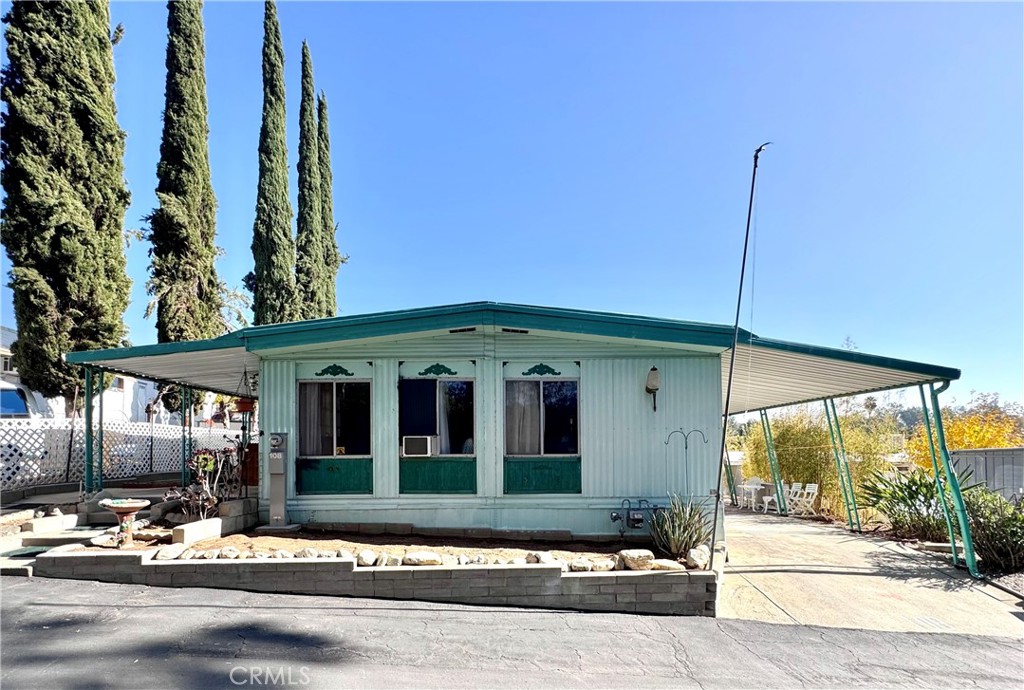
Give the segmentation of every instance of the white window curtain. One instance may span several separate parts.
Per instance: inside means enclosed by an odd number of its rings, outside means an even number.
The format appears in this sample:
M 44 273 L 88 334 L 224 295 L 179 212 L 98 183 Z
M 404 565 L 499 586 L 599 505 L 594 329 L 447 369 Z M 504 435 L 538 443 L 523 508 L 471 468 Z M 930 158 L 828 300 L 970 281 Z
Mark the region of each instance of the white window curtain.
M 451 397 L 449 391 L 448 381 L 439 381 L 438 383 L 440 400 L 439 404 L 438 417 L 439 454 L 444 455 L 451 454 L 451 444 L 449 418 L 451 410 Z
M 536 381 L 506 381 L 506 417 L 505 421 L 506 451 L 507 455 L 540 455 L 540 383 Z

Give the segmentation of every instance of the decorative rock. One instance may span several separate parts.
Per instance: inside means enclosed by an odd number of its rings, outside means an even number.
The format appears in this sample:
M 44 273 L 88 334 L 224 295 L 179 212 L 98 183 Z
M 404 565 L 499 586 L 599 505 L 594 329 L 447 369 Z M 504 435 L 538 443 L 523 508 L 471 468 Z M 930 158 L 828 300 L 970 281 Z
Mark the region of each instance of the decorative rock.
M 35 510 L 34 517 L 36 518 L 40 518 L 45 517 L 45 513 L 41 510 L 37 510 L 36 512 Z
M 386 552 L 381 552 L 377 557 L 374 563 L 375 566 L 379 567 L 388 565 L 387 564 L 389 554 Z
M 514 558 L 509 561 L 509 565 L 527 565 L 527 561 L 526 558 L 518 557 L 519 558 Z
M 614 566 L 614 570 L 619 571 L 626 569 L 625 560 L 618 554 L 614 554 L 614 560 L 615 564 Z
M 549 565 L 554 564 L 558 561 L 550 552 L 544 551 L 537 552 L 529 552 L 526 557 L 527 563 L 545 564 Z
M 469 564 L 471 561 L 469 557 L 464 554 L 460 554 L 457 559 L 457 563 L 461 566 Z
M 297 552 L 296 557 L 301 558 L 315 558 L 319 557 L 319 551 L 311 547 L 306 547 Z
M 561 567 L 561 572 L 569 572 L 570 567 L 568 563 L 562 560 L 557 560 L 554 562 Z
M 159 549 L 154 557 L 155 560 L 171 560 L 179 558 L 186 547 L 184 544 L 170 544 Z
M 231 546 L 224 546 L 220 551 L 219 558 L 226 559 L 236 559 L 240 557 L 241 553 L 239 549 L 235 547 Z
M 652 563 L 652 570 L 685 570 L 686 568 L 682 563 L 668 559 L 655 559 Z
M 349 550 L 342 549 L 337 552 L 336 556 L 339 558 L 348 559 L 354 559 L 355 557 Z
M 399 566 L 402 564 L 402 557 L 392 554 L 386 554 L 386 560 L 385 565 L 390 567 Z
M 213 549 L 202 552 L 199 557 L 205 559 L 216 559 L 219 555 L 221 549 Z
M 318 552 L 318 558 L 332 558 L 336 557 L 336 552 L 332 550 L 324 550 Z
M 592 571 L 610 571 L 614 569 L 616 564 L 616 560 L 609 558 L 605 558 L 592 561 Z
M 252 553 L 253 557 L 259 559 L 265 559 L 273 557 L 273 554 L 267 551 L 259 550 Z
M 454 555 L 443 554 L 441 557 L 442 565 L 450 567 L 454 566 L 459 565 L 458 559 Z
M 710 549 L 705 545 L 701 545 L 688 551 L 686 559 L 686 564 L 688 567 L 702 570 L 706 568 L 710 559 Z
M 54 507 L 49 510 L 48 515 L 51 516 L 58 516 L 63 515 L 63 512 L 58 507 Z
M 589 559 L 581 557 L 573 560 L 569 566 L 571 571 L 578 572 L 588 572 L 592 570 L 593 566 L 592 562 Z
M 239 557 L 237 558 L 242 559 L 247 559 L 252 558 L 254 554 L 252 552 L 248 551 L 241 551 Z
M 628 549 L 617 552 L 623 560 L 627 569 L 634 570 L 650 570 L 654 559 L 654 555 L 651 551 L 644 549 Z
M 272 555 L 273 558 L 283 558 L 287 559 L 294 558 L 295 554 L 291 552 L 284 550 L 276 550 Z
M 369 549 L 365 549 L 360 551 L 357 557 L 357 566 L 369 567 L 374 565 L 377 559 L 377 554 L 373 551 Z
M 489 562 L 488 558 L 481 554 L 477 554 L 471 558 L 469 562 L 473 564 L 488 564 Z
M 188 560 L 196 558 L 197 552 L 195 549 L 185 548 L 178 557 L 179 560 Z
M 442 565 L 442 557 L 434 552 L 420 551 L 406 553 L 402 561 L 404 565 L 416 566 L 421 565 Z

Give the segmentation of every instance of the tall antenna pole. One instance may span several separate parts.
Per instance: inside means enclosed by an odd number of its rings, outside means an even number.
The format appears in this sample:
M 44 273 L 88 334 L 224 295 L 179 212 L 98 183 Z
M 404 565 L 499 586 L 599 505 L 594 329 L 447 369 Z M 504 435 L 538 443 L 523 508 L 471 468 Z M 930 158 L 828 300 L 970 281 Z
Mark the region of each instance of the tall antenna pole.
M 715 490 L 716 496 L 709 569 L 713 568 L 715 555 L 715 544 L 717 537 L 718 516 L 721 508 L 721 482 L 727 454 L 726 447 L 727 432 L 737 346 L 738 346 L 739 326 L 746 262 L 749 242 L 751 221 L 759 156 L 771 142 L 766 142 L 757 148 L 754 153 L 752 174 L 740 275 L 732 344 L 723 416 L 723 422 L 721 438 L 721 453 L 717 484 Z

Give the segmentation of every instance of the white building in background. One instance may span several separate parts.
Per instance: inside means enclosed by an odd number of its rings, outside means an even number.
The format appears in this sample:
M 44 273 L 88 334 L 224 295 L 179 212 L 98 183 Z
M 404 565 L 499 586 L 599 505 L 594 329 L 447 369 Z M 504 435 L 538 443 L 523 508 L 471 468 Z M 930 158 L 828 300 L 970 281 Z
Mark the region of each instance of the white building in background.
M 0 325 L 0 418 L 40 418 L 65 419 L 65 400 L 61 397 L 47 399 L 39 392 L 33 391 L 21 383 L 19 375 L 13 364 L 11 348 L 17 337 L 17 331 Z M 148 422 L 146 406 L 157 397 L 158 387 L 156 383 L 127 376 L 108 376 L 109 382 L 107 388 L 99 395 L 94 396 L 94 409 L 97 413 L 101 395 L 105 421 Z M 155 421 L 159 423 L 169 423 L 178 419 L 176 414 L 174 419 L 159 405 Z

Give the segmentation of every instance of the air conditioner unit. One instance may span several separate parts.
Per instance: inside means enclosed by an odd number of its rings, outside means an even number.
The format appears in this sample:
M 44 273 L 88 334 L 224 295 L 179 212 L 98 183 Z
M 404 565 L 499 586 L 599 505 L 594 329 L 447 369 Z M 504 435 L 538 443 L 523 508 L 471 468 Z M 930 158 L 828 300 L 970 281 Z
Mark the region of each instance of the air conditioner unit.
M 431 457 L 434 444 L 433 436 L 404 436 L 402 439 L 402 457 Z

